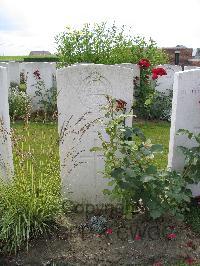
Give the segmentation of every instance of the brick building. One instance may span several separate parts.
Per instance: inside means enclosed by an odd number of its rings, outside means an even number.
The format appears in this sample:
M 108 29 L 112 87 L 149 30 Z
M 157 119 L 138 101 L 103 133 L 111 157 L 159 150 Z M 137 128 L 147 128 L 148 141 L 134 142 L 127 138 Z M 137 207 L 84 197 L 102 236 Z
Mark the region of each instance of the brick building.
M 180 45 L 175 46 L 177 47 L 163 47 L 162 49 L 168 54 L 169 58 L 169 63 L 171 64 L 175 64 L 175 53 L 176 51 L 179 52 L 179 65 L 192 66 L 200 66 L 200 49 L 198 48 L 197 47 L 196 52 L 193 56 L 193 48 L 188 48 L 184 46 Z

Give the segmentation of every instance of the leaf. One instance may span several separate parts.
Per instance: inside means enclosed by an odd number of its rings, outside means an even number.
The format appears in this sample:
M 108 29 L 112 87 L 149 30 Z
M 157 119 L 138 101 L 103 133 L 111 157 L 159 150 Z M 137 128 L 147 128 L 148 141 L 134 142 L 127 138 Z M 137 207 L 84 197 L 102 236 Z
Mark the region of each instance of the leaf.
M 157 167 L 153 165 L 149 165 L 151 166 L 147 167 L 146 172 L 148 175 L 155 174 L 157 173 Z
M 125 138 L 126 140 L 130 138 L 131 137 L 132 137 L 133 132 L 132 128 L 127 127 L 126 129 L 125 127 L 125 134 L 124 132 Z
M 193 133 L 188 130 L 184 129 L 179 129 L 176 134 L 179 135 L 187 135 L 189 139 L 192 139 L 194 135 Z
M 92 147 L 90 150 L 90 152 L 93 152 L 102 151 L 102 148 L 100 147 Z
M 124 170 L 121 168 L 116 168 L 111 172 L 111 176 L 114 178 L 121 178 L 123 173 L 124 173 Z
M 115 180 L 112 180 L 108 182 L 108 186 L 113 186 L 115 184 Z
M 152 180 L 156 180 L 155 179 L 153 176 L 147 175 L 145 177 L 144 175 L 141 179 L 142 182 L 145 183 L 146 183 Z
M 160 144 L 153 144 L 151 147 L 151 152 L 155 153 L 158 152 L 159 153 L 163 151 L 163 146 Z
M 150 210 L 150 215 L 153 219 L 157 219 L 158 218 L 162 215 L 162 211 L 158 209 L 153 209 L 155 210 Z
M 144 134 L 140 128 L 135 127 L 133 128 L 133 132 L 136 136 L 141 137 L 139 138 L 143 141 L 146 141 L 146 138 Z
M 112 191 L 111 191 L 108 189 L 104 189 L 103 192 L 104 195 L 111 195 Z

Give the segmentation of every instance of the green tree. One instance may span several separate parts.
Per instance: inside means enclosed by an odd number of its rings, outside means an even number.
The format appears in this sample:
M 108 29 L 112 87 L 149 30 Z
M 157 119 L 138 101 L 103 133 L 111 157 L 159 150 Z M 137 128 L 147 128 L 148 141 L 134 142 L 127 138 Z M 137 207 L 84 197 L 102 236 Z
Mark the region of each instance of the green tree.
M 110 27 L 105 21 L 101 23 L 95 23 L 94 25 L 84 24 L 81 29 L 73 29 L 70 27 L 66 27 L 66 29 L 55 37 L 57 48 L 57 54 L 60 60 L 60 66 L 70 65 L 71 64 L 85 62 L 89 63 L 104 64 L 131 63 L 137 63 L 142 58 L 147 58 L 151 61 L 153 65 L 167 63 L 167 56 L 162 50 L 158 48 L 155 42 L 151 39 L 147 41 L 143 37 L 133 36 L 130 28 L 124 25 L 118 28 L 114 22 Z

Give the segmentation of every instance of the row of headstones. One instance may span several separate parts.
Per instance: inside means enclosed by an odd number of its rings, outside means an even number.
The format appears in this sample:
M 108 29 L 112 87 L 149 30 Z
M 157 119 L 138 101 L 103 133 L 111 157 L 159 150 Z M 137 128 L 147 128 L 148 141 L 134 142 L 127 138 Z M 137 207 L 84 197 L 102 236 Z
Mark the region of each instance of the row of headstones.
M 106 186 L 107 180 L 102 178 L 101 170 L 103 169 L 104 161 L 102 154 L 96 152 L 91 154 L 90 148 L 94 146 L 98 146 L 99 140 L 97 133 L 99 130 L 106 137 L 103 127 L 93 122 L 101 116 L 101 108 L 106 102 L 105 95 L 110 95 L 115 98 L 123 100 L 127 102 L 127 109 L 130 110 L 133 99 L 134 86 L 133 79 L 139 75 L 139 69 L 113 66 L 86 64 L 81 64 L 57 70 L 58 102 L 58 125 L 60 137 L 60 152 L 61 174 L 64 193 L 72 192 L 72 199 L 80 202 L 99 203 L 104 202 L 106 199 L 102 192 Z M 187 129 L 193 132 L 200 132 L 200 69 L 175 73 L 171 129 L 170 135 L 169 158 L 168 166 L 176 170 L 182 170 L 184 166 L 184 159 L 182 155 L 177 152 L 176 147 L 180 145 L 192 146 L 196 143 L 187 140 L 184 136 L 177 136 L 176 131 L 181 128 Z M 0 165 L 1 173 L 5 176 L 10 176 L 13 168 L 12 159 L 12 152 L 9 131 L 8 96 L 7 70 L 4 68 L 0 68 L 0 117 L 1 121 L 0 140 Z M 200 189 L 197 185 L 191 188 L 194 196 L 200 195 Z
M 27 93 L 31 100 L 32 106 L 32 110 L 34 111 L 41 108 L 40 101 L 41 100 L 39 96 L 36 96 L 36 90 L 38 90 L 38 81 L 43 81 L 43 84 L 40 83 L 42 95 L 47 95 L 51 87 L 56 87 L 56 63 L 42 62 L 17 62 L 11 61 L 13 62 L 0 62 L 0 66 L 7 67 L 8 69 L 8 83 L 13 82 L 19 85 L 20 81 L 20 72 L 26 81 L 27 89 Z M 168 74 L 165 76 L 159 77 L 156 83 L 156 90 L 168 94 L 173 88 L 174 73 L 178 72 L 182 70 L 181 66 L 171 65 L 165 65 L 158 66 L 164 68 Z M 127 63 L 122 64 L 118 64 L 114 65 L 128 68 L 133 69 L 137 69 L 139 72 L 139 67 L 135 64 Z M 197 67 L 189 66 L 185 66 L 184 70 L 192 69 Z M 36 75 L 34 75 L 35 71 L 39 71 L 38 72 L 40 76 L 40 80 L 38 80 Z M 74 65 L 80 65 L 79 63 Z

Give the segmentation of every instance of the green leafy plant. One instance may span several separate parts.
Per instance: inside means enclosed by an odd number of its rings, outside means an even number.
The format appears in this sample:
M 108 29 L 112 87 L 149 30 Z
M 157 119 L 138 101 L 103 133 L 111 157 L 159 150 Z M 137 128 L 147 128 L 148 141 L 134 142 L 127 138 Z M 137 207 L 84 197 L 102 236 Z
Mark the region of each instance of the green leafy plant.
M 13 178 L 11 182 L 6 182 L 0 179 L 0 191 L 1 195 L 0 202 L 0 252 L 15 252 L 19 249 L 25 246 L 29 247 L 30 240 L 46 233 L 50 232 L 52 228 L 56 226 L 56 222 L 59 216 L 62 215 L 62 199 L 60 191 L 61 191 L 60 170 L 58 156 L 57 141 L 56 137 L 50 135 L 50 130 L 48 130 L 48 136 L 41 130 L 38 135 L 26 124 L 20 134 L 21 135 L 16 135 L 14 129 L 12 138 L 13 142 L 14 160 L 15 170 Z
M 31 240 L 43 234 L 48 233 L 57 226 L 59 220 L 62 215 L 62 204 L 60 172 L 58 145 L 58 136 L 56 127 L 52 127 L 52 124 L 38 125 L 38 123 L 25 124 L 19 123 L 15 123 L 12 133 L 14 169 L 14 174 L 11 182 L 0 180 L 0 252 L 15 252 L 21 248 L 28 247 Z M 67 210 L 67 203 L 65 207 Z
M 101 121 L 105 126 L 105 131 L 107 135 L 106 140 L 100 132 L 98 133 L 101 141 L 101 147 L 93 147 L 92 151 L 102 151 L 105 159 L 104 177 L 109 179 L 108 185 L 112 188 L 104 190 L 104 193 L 108 194 L 121 201 L 126 212 L 131 212 L 135 210 L 139 210 L 148 214 L 153 218 L 157 218 L 167 213 L 183 219 L 183 213 L 187 204 L 190 200 L 191 192 L 186 187 L 187 182 L 182 176 L 182 175 L 175 172 L 163 171 L 157 169 L 154 158 L 154 154 L 162 152 L 162 146 L 158 144 L 152 144 L 150 139 L 146 139 L 142 131 L 138 127 L 134 126 L 130 127 L 126 125 L 126 120 L 133 116 L 125 113 L 125 104 L 122 105 L 122 100 L 116 100 L 108 97 L 108 104 L 105 115 L 107 119 Z
M 189 138 L 188 139 L 195 141 L 196 143 L 193 147 L 189 148 L 188 147 L 180 146 L 178 148 L 183 154 L 185 157 L 185 164 L 184 169 L 182 174 L 188 181 L 188 183 L 198 183 L 200 180 L 200 132 L 199 134 L 195 134 L 189 131 L 190 130 L 181 129 L 176 133 L 179 135 L 185 135 Z
M 52 87 L 48 89 L 46 89 L 45 83 L 43 79 L 42 79 L 38 70 L 37 70 L 33 72 L 36 82 L 34 85 L 35 89 L 35 98 L 36 96 L 39 100 L 38 101 L 41 111 L 43 111 L 45 119 L 51 119 L 56 116 L 57 110 L 57 89 L 56 87 Z
M 52 225 L 56 218 L 61 212 L 61 200 L 59 188 L 59 178 L 53 174 L 52 169 L 45 166 L 46 174 L 44 170 L 42 175 L 36 178 L 34 173 L 32 177 L 23 174 L 19 176 L 15 175 L 14 179 L 12 183 L 0 182 L 0 190 L 1 194 L 0 205 L 0 240 L 1 242 L 0 247 L 2 251 L 17 251 L 25 242 L 28 246 L 30 239 L 50 231 Z
M 8 97 L 9 103 L 9 113 L 12 120 L 21 119 L 25 119 L 25 117 L 29 116 L 30 111 L 31 107 L 31 102 L 29 97 L 26 93 L 26 92 L 20 90 L 18 86 L 11 84 L 11 86 L 9 90 L 9 99 Z
M 140 67 L 140 78 L 136 77 L 134 81 L 134 93 L 135 101 L 133 105 L 134 110 L 136 115 L 143 118 L 148 119 L 160 119 L 169 120 L 171 116 L 171 112 L 172 94 L 170 91 L 168 95 L 167 94 L 156 91 L 156 81 L 159 76 L 167 75 L 166 71 L 162 67 L 154 68 L 151 62 L 146 58 L 140 60 L 138 64 Z
M 188 210 L 185 214 L 185 220 L 188 225 L 192 227 L 192 228 L 196 233 L 200 234 L 200 206 L 195 206 L 189 205 L 191 206 L 187 206 L 189 207 L 189 212 Z
M 147 105 L 149 109 L 149 116 L 148 114 L 149 119 L 164 120 L 170 121 L 171 120 L 172 102 L 173 92 L 174 91 L 170 90 L 169 91 L 167 94 L 162 92 L 156 91 L 154 93 L 151 100 L 149 105 Z
M 125 26 L 119 27 L 114 23 L 110 26 L 105 22 L 100 23 L 95 23 L 94 25 L 84 24 L 81 29 L 73 29 L 68 27 L 62 32 L 56 36 L 57 50 L 57 54 L 59 58 L 59 65 L 62 66 L 83 62 L 101 64 L 106 64 L 133 63 L 137 63 L 142 58 L 148 58 L 154 64 L 161 64 L 167 62 L 167 56 L 162 50 L 158 48 L 155 42 L 151 38 L 148 42 L 144 38 L 137 36 L 133 36 L 130 28 Z
M 185 165 L 183 170 L 182 175 L 185 179 L 187 179 L 188 184 L 198 184 L 200 180 L 200 132 L 199 134 L 195 134 L 189 131 L 190 130 L 181 129 L 176 133 L 179 135 L 185 135 L 189 138 L 187 139 L 194 141 L 193 146 L 194 147 L 187 148 L 189 147 L 180 146 L 179 145 L 178 150 L 182 152 L 182 153 L 185 157 Z M 200 202 L 199 197 L 197 197 L 192 199 L 192 204 L 188 205 L 188 209 L 185 214 L 186 221 L 192 228 L 195 232 L 200 233 L 199 227 L 200 223 Z

